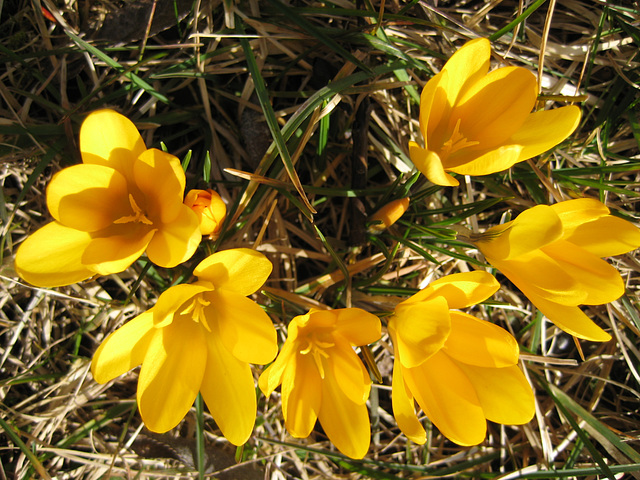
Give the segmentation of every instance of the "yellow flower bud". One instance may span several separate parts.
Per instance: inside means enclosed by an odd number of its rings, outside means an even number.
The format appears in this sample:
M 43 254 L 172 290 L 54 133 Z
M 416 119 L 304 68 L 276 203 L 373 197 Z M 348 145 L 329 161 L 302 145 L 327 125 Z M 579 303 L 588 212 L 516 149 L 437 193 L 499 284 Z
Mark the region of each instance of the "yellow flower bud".
M 380 223 L 375 223 L 369 226 L 369 233 L 379 233 L 381 232 L 396 222 L 406 211 L 410 202 L 409 196 L 404 198 L 398 199 L 388 203 L 371 216 L 370 221 L 375 222 L 382 222 Z
M 209 235 L 210 238 L 216 238 L 219 232 L 226 215 L 226 206 L 218 193 L 210 189 L 206 190 L 192 189 L 187 194 L 185 198 L 184 203 L 196 213 L 200 221 L 200 230 L 202 235 Z

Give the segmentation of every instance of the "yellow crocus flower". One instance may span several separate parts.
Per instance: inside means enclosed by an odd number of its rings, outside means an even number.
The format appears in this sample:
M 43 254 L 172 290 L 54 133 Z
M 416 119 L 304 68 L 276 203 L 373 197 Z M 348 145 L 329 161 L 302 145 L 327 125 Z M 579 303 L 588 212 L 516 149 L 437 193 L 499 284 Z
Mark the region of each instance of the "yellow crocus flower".
M 376 316 L 358 308 L 347 308 L 334 310 L 322 310 L 312 309 L 305 315 L 294 317 L 288 327 L 288 336 L 276 361 L 263 372 L 259 379 L 259 386 L 265 395 L 269 395 L 281 384 L 282 410 L 286 428 L 295 438 L 305 438 L 309 436 L 318 419 L 325 432 L 334 445 L 344 454 L 352 458 L 363 458 L 368 450 L 370 442 L 370 424 L 366 401 L 370 393 L 371 383 L 369 374 L 352 347 L 373 343 L 381 337 L 381 322 Z
M 624 283 L 618 271 L 601 258 L 625 253 L 640 247 L 640 230 L 628 221 L 612 216 L 608 208 L 598 200 L 585 198 L 561 202 L 550 206 L 538 205 L 523 212 L 514 220 L 492 228 L 481 234 L 474 236 L 472 240 L 488 261 L 514 283 L 545 316 L 563 330 L 579 338 L 594 341 L 608 341 L 611 337 L 582 312 L 578 305 L 600 305 L 616 300 L 624 293 Z
M 485 38 L 468 41 L 448 61 L 439 73 L 429 80 L 422 90 L 419 121 L 425 148 L 412 141 L 409 145 L 410 157 L 415 166 L 433 183 L 445 186 L 454 186 L 460 183 L 447 172 L 469 175 L 486 175 L 507 169 L 515 164 L 545 152 L 567 138 L 576 128 L 580 119 L 580 109 L 576 106 L 567 106 L 551 110 L 532 112 L 537 99 L 537 84 L 535 76 L 524 67 L 504 67 L 489 72 L 491 51 L 490 42 Z
M 263 255 L 252 250 L 239 248 L 218 252 L 206 258 L 193 270 L 199 281 L 171 287 L 162 294 L 154 307 L 131 320 L 113 333 L 100 346 L 92 359 L 92 372 L 96 382 L 105 383 L 141 364 L 137 393 L 138 406 L 145 425 L 154 432 L 165 432 L 176 426 L 190 409 L 199 391 L 214 420 L 226 438 L 235 445 L 244 445 L 252 432 L 256 414 L 255 382 L 249 364 L 266 364 L 274 359 L 278 350 L 276 332 L 270 319 L 260 306 L 246 297 L 262 286 L 272 270 L 272 263 Z
M 397 199 L 390 202 L 385 205 L 373 214 L 369 219 L 372 223 L 368 229 L 370 233 L 380 233 L 392 225 L 401 218 L 408 208 L 410 201 L 410 197 L 405 197 L 403 198 Z
M 485 300 L 499 289 L 499 285 L 493 276 L 485 272 L 476 271 L 449 275 L 433 282 L 413 296 L 397 305 L 387 327 L 394 346 L 394 365 L 392 385 L 392 407 L 398 426 L 407 437 L 416 443 L 423 444 L 426 439 L 425 431 L 415 415 L 414 399 L 442 434 L 459 445 L 474 445 L 483 441 L 486 435 L 486 420 L 504 424 L 524 424 L 532 419 L 534 412 L 534 398 L 530 386 L 518 366 L 519 348 L 515 339 L 506 331 L 498 326 L 454 309 L 463 309 Z
M 173 267 L 191 258 L 201 240 L 197 216 L 183 202 L 185 175 L 177 158 L 160 150 L 147 149 L 138 131 L 132 122 L 115 111 L 105 109 L 91 113 L 82 124 L 80 134 L 80 147 L 83 163 L 66 168 L 54 175 L 47 189 L 47 206 L 54 220 L 36 231 L 21 244 L 15 257 L 15 267 L 18 274 L 29 283 L 44 287 L 67 285 L 84 280 L 97 274 L 106 275 L 123 271 L 146 251 L 150 260 L 162 267 Z

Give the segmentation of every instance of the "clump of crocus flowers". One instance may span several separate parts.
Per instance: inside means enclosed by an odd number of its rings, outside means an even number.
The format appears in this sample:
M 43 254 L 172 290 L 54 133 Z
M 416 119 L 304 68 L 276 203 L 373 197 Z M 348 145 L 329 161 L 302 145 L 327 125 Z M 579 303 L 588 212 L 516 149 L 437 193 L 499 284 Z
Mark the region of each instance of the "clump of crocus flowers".
M 267 397 L 279 388 L 285 427 L 294 438 L 309 437 L 318 422 L 338 450 L 351 458 L 363 458 L 369 450 L 371 431 L 367 402 L 372 388 L 371 377 L 356 349 L 380 341 L 384 328 L 379 317 L 359 308 L 313 309 L 286 324 L 287 337 L 278 355 L 277 332 L 269 315 L 251 298 L 266 282 L 273 268 L 267 257 L 251 249 L 236 248 L 215 252 L 196 264 L 193 281 L 172 286 L 159 296 L 154 306 L 123 325 L 104 340 L 93 357 L 92 374 L 101 384 L 141 365 L 136 396 L 142 420 L 151 431 L 166 432 L 180 423 L 200 392 L 221 432 L 232 444 L 241 445 L 250 438 L 256 418 L 256 389 L 251 365 L 268 365 L 257 383 Z M 220 196 L 212 189 L 185 191 L 185 175 L 177 158 L 163 151 L 146 147 L 132 121 L 110 109 L 89 114 L 80 130 L 81 163 L 55 174 L 47 190 L 47 206 L 54 219 L 27 238 L 18 249 L 14 265 L 19 275 L 34 285 L 48 287 L 67 285 L 100 275 L 122 272 L 143 254 L 160 267 L 174 267 L 192 258 L 203 236 L 219 238 L 227 210 Z M 398 427 L 412 441 L 425 444 L 426 432 L 416 413 L 417 405 L 446 438 L 460 445 L 475 445 L 485 440 L 488 421 L 510 425 L 527 423 L 534 415 L 534 394 L 518 364 L 520 352 L 516 339 L 503 328 L 462 310 L 473 309 L 497 292 L 501 284 L 486 271 L 474 271 L 443 276 L 395 306 L 384 318 L 393 349 L 392 408 Z M 467 42 L 425 86 L 421 96 L 420 127 L 425 145 L 410 142 L 409 153 L 417 169 L 437 185 L 453 186 L 459 183 L 451 174 L 482 175 L 501 171 L 559 145 L 575 130 L 581 115 L 577 106 L 533 112 L 538 93 L 534 75 L 522 67 L 505 67 L 489 72 L 491 47 L 485 38 Z M 593 322 L 579 306 L 607 304 L 625 293 L 621 275 L 602 258 L 621 254 L 640 247 L 640 229 L 613 214 L 601 201 L 585 198 L 531 207 L 510 221 L 469 237 L 488 262 L 514 283 L 542 313 L 564 331 L 583 339 L 606 342 L 611 336 Z M 380 234 L 409 210 L 408 196 L 388 203 L 370 217 L 369 233 Z

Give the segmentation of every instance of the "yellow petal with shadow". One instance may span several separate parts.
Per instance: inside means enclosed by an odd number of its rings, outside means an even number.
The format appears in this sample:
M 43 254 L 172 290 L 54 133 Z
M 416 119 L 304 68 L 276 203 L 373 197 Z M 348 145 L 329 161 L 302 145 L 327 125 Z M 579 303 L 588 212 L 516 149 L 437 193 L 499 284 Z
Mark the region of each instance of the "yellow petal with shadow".
M 518 344 L 514 337 L 501 327 L 462 312 L 451 311 L 451 332 L 442 350 L 458 362 L 488 368 L 505 367 L 517 364 L 519 356 L 519 349 Z
M 437 185 L 448 186 L 456 186 L 460 184 L 457 180 L 446 172 L 440 158 L 435 152 L 424 149 L 414 142 L 409 142 L 409 149 L 411 160 L 415 166 L 428 180 Z
M 465 364 L 457 364 L 466 375 L 473 385 L 487 420 L 508 425 L 519 425 L 527 423 L 533 418 L 535 411 L 535 401 L 532 389 L 521 370 L 517 365 L 501 368 L 488 368 Z
M 79 138 L 80 149 L 83 163 L 103 165 L 118 170 L 129 181 L 133 182 L 133 165 L 139 156 L 146 148 L 143 140 L 134 124 L 126 117 L 112 110 L 104 109 L 93 112 L 86 117 L 81 126 Z
M 202 383 L 207 361 L 207 348 L 203 333 L 203 329 L 199 324 L 189 320 L 175 322 L 164 328 L 156 329 L 149 343 L 139 376 L 137 396 L 139 410 L 146 427 L 153 432 L 163 433 L 177 426 L 191 408 Z
M 217 332 L 211 333 L 206 333 L 207 352 L 206 366 L 201 388 L 203 398 L 213 418 L 225 437 L 233 444 L 237 446 L 243 445 L 249 439 L 254 426 L 256 414 L 256 394 L 253 376 L 249 364 L 237 359 L 232 353 L 227 350 Z
M 234 249 L 216 252 L 205 259 L 195 268 L 194 273 L 199 279 L 209 281 L 218 288 L 233 291 L 243 296 L 247 296 L 255 292 L 265 283 L 273 268 L 271 262 L 262 254 L 254 250 L 243 248 Z
M 241 361 L 263 365 L 273 361 L 278 352 L 277 335 L 271 319 L 257 303 L 235 292 L 218 289 L 205 294 L 206 299 L 211 302 L 204 310 L 205 314 L 209 323 L 213 322 L 217 324 L 221 341 L 232 354 Z
M 121 233 L 95 238 L 89 243 L 82 255 L 82 262 L 97 273 L 105 275 L 122 272 L 143 254 L 155 232 L 146 225 L 137 225 L 121 226 L 112 230 L 125 233 Z
M 151 338 L 155 332 L 152 312 L 148 311 L 139 315 L 125 324 L 110 335 L 104 340 L 94 354 L 92 359 L 91 368 L 94 379 L 99 383 L 105 383 L 142 364 Z
M 15 259 L 15 269 L 18 275 L 26 281 L 40 287 L 54 287 L 76 283 L 93 276 L 96 272 L 82 262 L 82 255 L 92 240 L 89 233 L 70 228 L 54 221 L 42 227 L 28 237 L 18 248 Z
M 441 432 L 445 436 L 455 443 L 465 446 L 476 445 L 484 440 L 486 433 L 486 421 L 482 407 L 473 386 L 465 374 L 446 354 L 439 352 L 418 367 L 404 370 L 404 377 L 417 402 L 428 417 Z
M 328 374 L 322 382 L 322 400 L 318 418 L 326 434 L 339 451 L 351 458 L 360 459 L 364 457 L 369 449 L 371 432 L 370 422 L 366 403 L 353 403 L 344 392 L 336 377 Z
M 53 217 L 65 226 L 88 232 L 94 232 L 107 227 L 119 218 L 128 214 L 130 210 L 129 195 L 126 179 L 117 171 L 111 168 L 100 165 L 91 165 L 81 164 L 65 168 L 56 174 L 52 179 L 47 189 L 47 205 Z
M 200 232 L 199 221 L 196 214 L 186 205 L 179 204 L 180 213 L 172 222 L 161 225 L 150 240 L 147 249 L 147 254 L 150 260 L 161 267 L 168 268 L 172 268 L 184 262 L 192 257 L 202 239 Z M 154 224 L 154 228 L 159 227 Z

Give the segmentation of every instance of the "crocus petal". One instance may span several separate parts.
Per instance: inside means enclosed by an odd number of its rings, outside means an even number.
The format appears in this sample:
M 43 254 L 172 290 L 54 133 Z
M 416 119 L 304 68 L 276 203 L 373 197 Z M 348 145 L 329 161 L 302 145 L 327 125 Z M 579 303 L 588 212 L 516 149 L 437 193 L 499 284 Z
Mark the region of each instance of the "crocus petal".
M 220 339 L 227 349 L 239 360 L 250 363 L 263 365 L 272 361 L 278 353 L 277 335 L 272 322 L 269 317 L 258 304 L 247 298 L 234 292 L 219 289 L 206 294 L 205 298 L 211 304 L 204 310 L 208 320 L 213 318 L 219 327 Z
M 405 306 L 401 304 L 396 307 L 395 314 L 388 322 L 396 329 L 397 343 L 395 347 L 396 354 L 403 366 L 410 368 L 422 364 L 428 358 L 442 348 L 450 331 L 450 318 L 449 309 L 446 299 L 438 296 L 426 302 L 413 303 Z
M 467 42 L 451 56 L 441 71 L 446 72 L 448 76 L 447 91 L 448 100 L 450 105 L 454 105 L 463 93 L 486 75 L 489 69 L 491 50 L 490 42 L 484 38 L 479 38 Z
M 150 340 L 154 332 L 153 323 L 153 314 L 149 310 L 131 320 L 107 337 L 101 344 L 93 356 L 91 368 L 94 379 L 99 383 L 105 383 L 140 365 L 143 361 Z
M 195 213 L 185 205 L 179 203 L 180 214 L 171 222 L 163 225 L 158 229 L 153 237 L 150 241 L 147 248 L 147 254 L 150 260 L 162 267 L 171 268 L 189 259 L 194 253 L 202 239 L 200 232 L 199 222 Z
M 640 247 L 640 230 L 630 222 L 620 218 L 609 215 L 589 222 L 579 226 L 570 233 L 565 233 L 563 238 L 567 241 L 599 257 L 607 257 L 626 253 Z
M 463 371 L 444 353 L 438 352 L 418 367 L 404 370 L 404 377 L 407 384 L 421 408 L 442 434 L 457 444 L 465 446 L 478 444 L 484 440 L 486 433 L 486 420 L 473 386 Z
M 447 275 L 439 279 L 432 282 L 424 289 L 415 294 L 401 304 L 416 303 L 414 302 L 426 301 L 432 298 L 440 296 L 445 298 L 450 309 L 463 309 L 481 302 L 485 300 L 495 293 L 500 287 L 499 282 L 490 274 L 487 272 L 479 271 L 466 272 Z
M 394 365 L 392 381 L 392 405 L 394 417 L 398 426 L 403 433 L 413 442 L 421 445 L 426 442 L 426 433 L 422 425 L 416 415 L 413 396 L 405 383 L 403 373 L 403 368 L 396 356 L 394 360 Z
M 475 244 L 486 257 L 498 260 L 504 260 L 513 259 L 536 250 L 562 238 L 563 228 L 560 219 L 550 207 L 545 205 L 537 205 L 523 212 L 514 220 L 503 225 L 488 229 Z
M 327 350 L 328 362 L 331 367 L 330 373 L 324 377 L 334 377 L 340 386 L 344 395 L 352 402 L 358 404 L 364 404 L 369 396 L 371 382 L 369 374 L 357 355 L 346 341 L 336 338 L 336 346 Z
M 530 114 L 537 97 L 537 84 L 535 76 L 527 70 L 521 67 L 505 67 L 494 70 L 476 81 L 463 94 L 458 100 L 458 103 L 451 113 L 452 120 L 461 119 L 460 132 L 468 141 L 480 141 L 484 148 L 491 148 L 501 144 L 519 129 Z
M 460 183 L 453 177 L 445 172 L 441 159 L 435 152 L 424 149 L 414 142 L 409 142 L 409 149 L 411 160 L 416 167 L 428 180 L 437 185 L 448 186 L 456 186 Z
M 99 274 L 104 275 L 121 272 L 127 268 L 137 259 L 142 255 L 154 234 L 156 230 L 149 230 L 147 226 L 137 226 L 130 227 L 127 233 L 112 235 L 93 239 L 88 245 L 82 255 L 82 262 Z
M 195 269 L 194 273 L 199 279 L 209 281 L 219 288 L 235 292 L 246 297 L 255 292 L 265 283 L 273 268 L 271 262 L 262 254 L 254 250 L 243 248 L 238 248 L 214 253 L 201 262 Z
M 160 295 L 154 307 L 150 310 L 153 314 L 155 324 L 156 328 L 165 327 L 173 321 L 174 315 L 182 313 L 178 310 L 185 304 L 189 300 L 195 296 L 212 288 L 209 286 L 196 283 L 197 284 L 181 284 L 170 287 Z
M 286 367 L 294 363 L 295 361 L 296 350 L 294 341 L 287 341 L 283 346 L 275 361 L 263 371 L 259 378 L 259 387 L 265 396 L 269 396 L 282 382 L 283 377 Z M 291 327 L 288 331 L 291 332 Z
M 304 355 L 298 354 L 291 363 L 284 371 L 281 390 L 282 398 L 282 409 L 286 427 L 290 434 L 297 438 L 304 438 L 308 437 L 314 426 L 319 413 L 321 404 L 324 400 L 322 386 L 322 381 L 316 365 L 311 355 Z
M 85 164 L 95 164 L 107 166 L 116 169 L 128 179 L 132 179 L 133 164 L 146 148 L 143 140 L 135 126 L 128 118 L 112 110 L 105 109 L 93 112 L 83 121 L 80 132 L 79 140 L 82 159 Z
M 521 147 L 517 145 L 503 145 L 483 153 L 472 149 L 460 152 L 450 156 L 445 164 L 445 168 L 449 171 L 463 175 L 477 176 L 486 175 L 506 170 L 510 168 L 519 161 Z
M 448 72 L 444 71 L 432 77 L 426 84 L 421 92 L 420 103 L 420 114 L 419 118 L 420 128 L 423 136 L 425 149 L 438 150 L 445 140 L 446 128 L 448 124 L 448 118 L 452 106 L 449 102 L 446 89 L 449 76 Z
M 183 197 L 185 186 L 185 175 L 179 160 L 175 156 L 157 149 L 150 149 L 141 153 L 138 159 L 134 164 L 133 172 L 136 185 L 147 199 L 146 212 L 152 218 L 157 218 L 164 224 L 174 221 L 179 214 L 184 214 L 182 210 Z
M 15 259 L 15 269 L 19 276 L 31 284 L 42 287 L 52 287 L 72 284 L 87 279 L 96 273 L 82 262 L 82 254 L 92 240 L 89 233 L 66 227 L 56 222 L 51 222 L 30 235 L 19 247 Z
M 331 441 L 343 454 L 355 459 L 360 459 L 364 457 L 369 449 L 370 439 L 370 424 L 367 406 L 363 403 L 355 403 L 350 400 L 335 377 L 328 375 L 322 381 L 322 401 L 318 415 L 319 420 L 325 432 Z
M 573 244 L 565 241 L 559 241 L 542 248 L 545 253 L 556 260 L 564 272 L 572 276 L 581 290 L 586 293 L 586 298 L 580 303 L 591 305 L 604 304 L 618 299 L 624 292 L 624 284 L 618 271 L 605 261 Z
M 608 207 L 598 200 L 590 198 L 579 198 L 560 202 L 549 206 L 560 218 L 564 228 L 565 234 L 571 234 L 577 228 L 583 224 L 609 215 L 610 211 Z
M 506 143 L 520 146 L 522 147 L 518 161 L 523 161 L 543 153 L 552 148 L 564 140 L 575 130 L 579 123 L 581 115 L 579 107 L 575 106 L 566 106 L 555 109 L 539 111 L 529 115 L 518 131 L 514 133 Z
M 565 306 L 547 300 L 538 296 L 533 297 L 529 297 L 533 304 L 552 322 L 562 330 L 576 337 L 590 341 L 603 342 L 608 342 L 612 337 L 596 324 L 576 306 Z
M 444 345 L 444 351 L 457 361 L 481 367 L 505 367 L 517 364 L 519 355 L 519 349 L 517 341 L 505 330 L 496 325 L 465 313 L 451 311 L 451 332 Z
M 337 319 L 335 325 L 335 331 L 349 342 L 352 346 L 358 346 L 370 344 L 380 339 L 381 333 L 381 325 L 378 317 L 361 309 L 355 308 L 346 308 L 337 310 Z
M 202 327 L 197 323 L 187 319 L 180 322 L 175 322 L 164 328 L 154 329 L 154 335 L 149 343 L 139 376 L 137 396 L 140 413 L 145 424 L 151 431 L 162 433 L 174 428 L 184 417 L 191 407 L 201 386 L 207 360 L 207 349 Z
M 458 364 L 473 385 L 485 415 L 487 419 L 498 423 L 510 425 L 518 425 L 527 423 L 532 419 L 535 412 L 535 402 L 532 390 L 523 373 L 517 365 L 501 368 L 486 368 L 464 364 Z
M 92 165 L 80 164 L 63 169 L 53 177 L 47 189 L 47 204 L 52 216 L 62 224 L 68 227 L 83 231 L 92 232 L 108 227 L 117 219 L 127 215 L 130 208 L 127 183 L 125 178 L 117 171 L 111 168 L 100 165 Z
M 233 444 L 238 446 L 246 443 L 251 434 L 255 422 L 256 410 L 256 396 L 253 376 L 249 364 L 238 359 L 225 348 L 222 338 L 218 336 L 217 332 L 206 334 L 207 350 L 206 367 L 201 387 L 202 395 L 213 418 L 225 437 Z
M 495 261 L 487 256 L 487 260 L 506 276 L 530 299 L 535 295 L 565 305 L 573 306 L 583 304 L 589 294 L 582 287 L 578 279 L 568 273 L 564 270 L 565 264 L 539 250 L 538 250 L 516 259 L 505 261 Z

